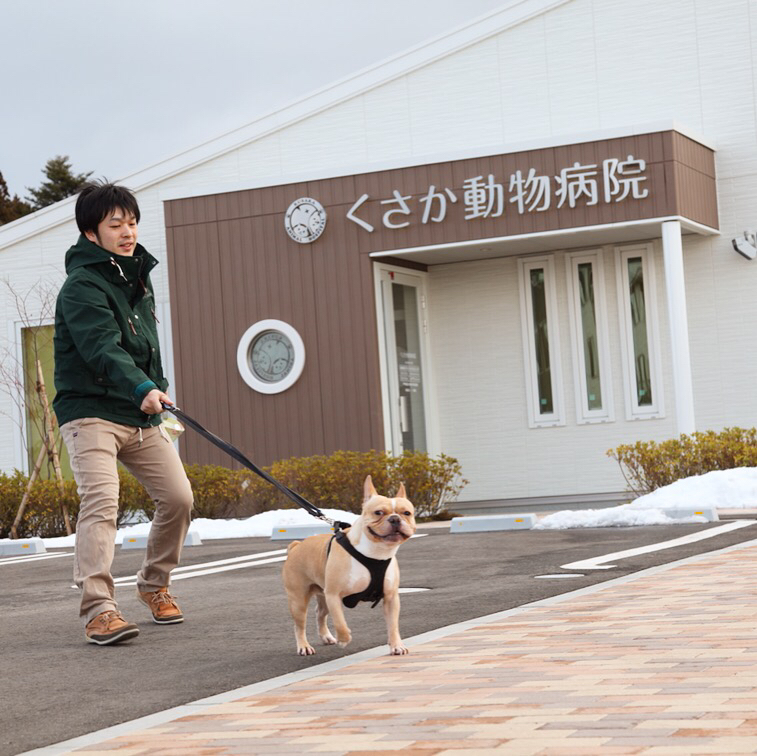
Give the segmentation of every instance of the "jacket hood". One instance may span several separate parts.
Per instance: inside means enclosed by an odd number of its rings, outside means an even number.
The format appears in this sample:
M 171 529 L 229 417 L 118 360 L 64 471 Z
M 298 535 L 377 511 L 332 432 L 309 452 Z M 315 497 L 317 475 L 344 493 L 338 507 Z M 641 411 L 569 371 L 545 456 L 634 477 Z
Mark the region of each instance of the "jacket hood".
M 112 254 L 88 239 L 82 234 L 74 245 L 67 250 L 65 257 L 65 269 L 67 274 L 81 267 L 98 263 L 109 262 L 112 258 L 121 263 L 120 256 Z M 137 242 L 133 257 L 137 258 L 141 257 L 153 263 L 158 262 Z M 124 260 L 131 258 L 123 256 Z

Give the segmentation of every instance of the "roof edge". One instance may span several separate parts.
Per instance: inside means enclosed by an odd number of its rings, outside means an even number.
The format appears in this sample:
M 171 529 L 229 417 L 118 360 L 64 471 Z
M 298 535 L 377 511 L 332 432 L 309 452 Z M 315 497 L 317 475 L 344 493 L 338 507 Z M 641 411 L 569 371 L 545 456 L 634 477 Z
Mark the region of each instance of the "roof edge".
M 682 124 L 674 120 L 663 120 L 653 122 L 589 131 L 556 135 L 548 137 L 508 143 L 495 144 L 471 149 L 430 153 L 388 161 L 344 165 L 330 169 L 305 173 L 257 177 L 253 180 L 241 182 L 220 182 L 207 184 L 190 191 L 174 188 L 159 192 L 161 200 L 168 201 L 277 186 L 356 175 L 428 165 L 437 163 L 486 157 L 493 155 L 506 154 L 634 136 L 663 132 L 676 132 L 715 152 L 716 148 L 710 143 Z

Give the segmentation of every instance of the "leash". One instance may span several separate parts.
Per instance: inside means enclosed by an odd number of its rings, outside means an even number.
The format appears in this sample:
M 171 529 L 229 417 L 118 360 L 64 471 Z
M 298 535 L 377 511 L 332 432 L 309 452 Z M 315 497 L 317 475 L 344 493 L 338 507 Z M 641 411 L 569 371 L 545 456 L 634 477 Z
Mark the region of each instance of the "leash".
M 198 422 L 174 405 L 161 402 L 163 408 L 174 415 L 184 423 L 240 463 L 274 486 L 282 493 L 314 517 L 324 521 L 332 527 L 336 533 L 345 528 L 349 528 L 351 524 L 330 519 L 318 508 L 301 495 L 274 478 L 256 465 L 231 444 L 225 441 L 206 429 Z

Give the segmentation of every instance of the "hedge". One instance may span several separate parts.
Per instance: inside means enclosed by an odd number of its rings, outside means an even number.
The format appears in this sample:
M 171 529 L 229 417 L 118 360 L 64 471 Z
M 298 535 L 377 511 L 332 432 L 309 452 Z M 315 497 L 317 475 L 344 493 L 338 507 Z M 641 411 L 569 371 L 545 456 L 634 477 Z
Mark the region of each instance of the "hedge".
M 677 438 L 658 442 L 649 441 L 617 446 L 606 454 L 618 462 L 631 492 L 640 496 L 684 478 L 704 474 L 708 472 L 743 467 L 757 467 L 757 428 L 745 429 L 736 427 L 725 429 L 719 432 L 712 431 L 696 432 L 690 435 L 684 434 Z
M 360 513 L 363 481 L 369 473 L 378 492 L 392 496 L 403 481 L 418 518 L 441 517 L 448 505 L 455 500 L 468 481 L 462 477 L 460 466 L 456 459 L 444 455 L 434 458 L 419 452 L 408 452 L 396 457 L 380 451 L 360 452 L 338 451 L 329 456 L 315 456 L 278 461 L 265 470 L 320 508 L 331 508 Z M 294 503 L 271 485 L 247 469 L 235 470 L 213 465 L 184 465 L 194 493 L 194 517 L 227 519 L 248 517 L 267 510 L 296 507 Z M 58 488 L 54 481 L 38 481 L 33 485 L 24 517 L 19 526 L 19 537 L 52 537 L 65 535 Z M 154 513 L 154 503 L 145 490 L 131 474 L 119 468 L 120 487 L 118 525 L 137 519 L 151 519 Z M 0 474 L 0 538 L 9 538 L 11 526 L 29 479 L 20 472 L 15 470 L 12 475 Z M 73 527 L 80 508 L 74 481 L 66 481 L 64 494 Z

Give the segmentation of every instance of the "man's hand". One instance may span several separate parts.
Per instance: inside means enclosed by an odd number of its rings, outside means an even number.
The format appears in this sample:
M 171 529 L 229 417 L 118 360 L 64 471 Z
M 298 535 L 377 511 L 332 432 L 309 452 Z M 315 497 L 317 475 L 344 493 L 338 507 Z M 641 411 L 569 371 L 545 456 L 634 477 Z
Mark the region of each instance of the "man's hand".
M 161 402 L 172 405 L 174 404 L 173 400 L 165 393 L 157 389 L 154 389 L 147 393 L 140 407 L 141 411 L 147 414 L 153 415 L 163 412 L 163 408 Z

